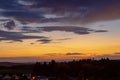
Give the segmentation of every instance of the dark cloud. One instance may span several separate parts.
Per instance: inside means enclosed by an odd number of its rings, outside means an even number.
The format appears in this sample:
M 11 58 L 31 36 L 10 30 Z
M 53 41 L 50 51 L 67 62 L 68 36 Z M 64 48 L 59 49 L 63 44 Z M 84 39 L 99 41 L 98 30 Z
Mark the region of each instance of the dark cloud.
M 41 27 L 40 29 L 47 32 L 56 31 L 61 31 L 72 32 L 78 34 L 89 34 L 90 33 L 88 28 L 81 27 L 67 26 L 58 26 L 54 27 L 50 26 L 52 27 L 48 26 L 50 27 Z
M 49 38 L 45 38 L 43 39 L 37 40 L 37 42 L 41 42 L 41 44 L 44 44 L 51 43 L 52 40 L 48 39 Z
M 67 56 L 65 55 L 69 56 L 73 56 L 77 55 L 75 56 L 80 55 L 84 55 L 86 54 L 76 52 L 73 52 L 69 53 L 63 53 L 65 54 L 61 53 L 49 53 L 44 55 L 53 56 L 61 56 L 59 55 L 64 56 L 64 55 Z
M 109 32 L 106 30 L 97 30 L 94 32 Z
M 14 29 L 16 26 L 14 21 L 12 20 L 10 21 L 9 21 L 5 23 L 4 22 L 4 27 L 10 30 Z
M 25 33 L 38 33 L 39 31 L 39 34 L 42 30 L 38 28 L 34 27 L 36 28 L 33 27 L 23 26 L 21 29 L 22 32 Z
M 12 9 L 17 9 L 18 7 L 17 0 L 0 0 L 0 8 L 9 10 Z
M 61 39 L 56 39 L 61 41 L 73 39 L 71 38 L 65 38 Z
M 120 10 L 119 11 L 120 5 L 120 0 L 0 0 L 0 9 L 3 9 L 1 10 L 0 11 L 0 15 L 3 16 L 11 18 L 12 17 L 20 21 L 22 22 L 20 23 L 29 22 L 39 22 L 37 23 L 44 22 L 78 22 L 93 22 L 98 21 L 109 20 L 120 19 L 120 14 L 119 16 Z M 52 15 L 51 14 L 55 16 L 64 16 L 62 17 L 55 17 L 54 19 L 52 18 L 46 18 L 45 15 L 50 15 L 48 14 Z
M 14 20 L 10 19 L 0 19 L 0 22 L 2 22 L 0 25 L 3 26 L 3 27 L 8 29 L 9 30 L 13 30 L 16 26 L 16 24 Z
M 31 43 L 29 44 L 34 45 L 36 43 Z
M 37 42 L 41 42 L 41 44 L 44 44 L 51 43 L 53 40 L 47 37 L 41 36 L 37 36 L 25 35 L 25 33 L 39 33 L 46 32 L 59 31 L 72 32 L 76 34 L 82 35 L 87 34 L 89 34 L 93 32 L 105 32 L 107 31 L 100 30 L 96 30 L 88 28 L 81 27 L 71 26 L 52 26 L 46 27 L 48 26 L 44 27 L 33 27 L 35 28 L 31 27 L 23 26 L 21 30 L 23 31 L 19 32 L 15 32 L 7 31 L 0 30 L 0 41 L 14 41 L 23 42 L 23 40 L 30 39 L 37 39 Z M 11 22 L 7 22 L 6 25 L 3 25 L 9 29 L 13 29 L 15 26 L 15 24 L 12 20 Z M 65 38 L 63 39 L 58 39 L 61 40 L 68 40 L 71 38 Z
M 0 30 L 0 41 L 12 41 L 23 42 L 23 40 L 30 39 L 40 39 L 42 43 L 43 41 L 43 43 L 46 42 L 42 40 L 44 39 L 48 39 L 48 37 L 40 36 L 35 36 L 25 35 L 21 33 L 17 32 L 12 32 L 4 31 Z
M 63 54 L 58 53 L 48 53 L 44 55 L 49 56 L 59 56 Z
M 66 55 L 85 55 L 83 53 L 79 53 L 75 52 L 76 53 L 66 53 Z
M 114 1 L 112 0 L 98 0 L 100 1 L 92 0 L 41 0 L 43 1 L 37 0 L 21 0 L 25 2 L 29 2 L 34 3 L 32 6 L 33 7 L 39 7 L 39 8 L 44 6 L 49 7 L 53 7 L 57 6 L 55 7 L 60 6 L 70 6 L 74 7 L 83 6 L 91 6 L 101 4 L 105 3 L 103 4 L 108 3 L 110 3 Z M 117 0 L 115 1 L 120 1 L 118 0 Z M 31 5 L 30 4 L 30 6 L 31 6 Z
M 117 53 L 113 53 L 119 55 L 120 55 L 120 52 L 115 52 Z
M 23 10 L 21 11 L 8 11 L 2 12 L 2 15 L 6 17 L 12 17 L 17 20 L 21 21 L 21 23 L 23 23 L 27 22 L 25 23 L 30 22 L 39 22 L 45 17 L 42 16 L 42 12 L 37 11 L 39 12 L 35 11 L 36 12 L 32 11 L 32 12 L 27 10 Z
M 28 27 L 23 27 L 21 30 L 24 32 L 32 33 L 33 31 L 33 33 L 36 32 L 46 32 L 59 31 L 72 32 L 76 34 L 82 35 L 87 34 L 89 34 L 93 32 L 107 32 L 107 30 L 96 30 L 88 28 L 83 27 L 71 26 L 45 26 L 47 27 L 43 26 L 45 27 L 38 27 L 34 28 Z
M 25 35 L 25 33 L 39 33 L 46 32 L 59 31 L 72 32 L 76 34 L 82 35 L 86 34 L 90 34 L 90 33 L 98 31 L 96 32 L 106 32 L 101 30 L 102 31 L 100 31 L 88 28 L 81 27 L 71 26 L 52 26 L 46 27 L 48 26 L 44 27 L 33 27 L 35 28 L 31 27 L 23 26 L 21 30 L 23 31 L 19 32 L 12 32 L 0 30 L 0 38 L 1 36 L 0 41 L 10 41 L 8 40 L 14 41 L 23 42 L 23 40 L 28 39 L 37 39 L 37 42 L 41 42 L 41 44 L 44 44 L 51 43 L 53 40 L 47 37 L 41 36 L 37 36 Z M 13 25 L 15 25 L 14 22 L 10 22 L 10 24 L 6 23 L 8 25 L 6 27 L 10 29 L 14 27 Z M 65 38 L 63 39 L 58 39 L 61 40 L 68 40 L 71 38 Z

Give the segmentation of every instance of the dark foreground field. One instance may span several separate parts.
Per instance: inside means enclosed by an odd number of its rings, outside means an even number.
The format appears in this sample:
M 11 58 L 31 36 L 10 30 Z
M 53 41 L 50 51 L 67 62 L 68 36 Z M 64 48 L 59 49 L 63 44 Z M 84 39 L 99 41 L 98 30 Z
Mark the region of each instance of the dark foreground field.
M 53 60 L 50 62 L 38 62 L 31 64 L 27 64 L 23 63 L 25 64 L 19 63 L 21 64 L 15 63 L 1 63 L 0 66 L 0 75 L 3 75 L 0 77 L 2 77 L 7 74 L 9 75 L 18 74 L 16 75 L 25 74 L 31 74 L 31 78 L 32 76 L 36 77 L 39 76 L 43 76 L 48 78 L 48 80 L 116 80 L 120 80 L 120 60 L 115 60 L 103 59 L 99 60 L 89 59 L 85 59 L 83 60 L 75 61 L 75 60 L 68 62 L 56 62 Z M 39 79 L 35 78 L 37 79 L 31 79 L 34 80 L 47 80 L 47 79 Z M 0 79 L 1 80 L 2 78 Z

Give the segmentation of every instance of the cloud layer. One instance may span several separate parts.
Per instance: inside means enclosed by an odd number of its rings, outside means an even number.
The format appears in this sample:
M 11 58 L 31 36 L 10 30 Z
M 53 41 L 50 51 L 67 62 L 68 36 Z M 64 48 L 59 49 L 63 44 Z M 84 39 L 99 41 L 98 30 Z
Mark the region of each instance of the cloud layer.
M 106 30 L 97 30 L 83 27 L 73 26 L 51 26 L 37 27 L 33 28 L 29 27 L 25 26 L 27 27 L 24 26 L 21 30 L 24 32 L 28 33 L 33 32 L 33 33 L 38 32 L 51 32 L 56 31 L 60 31 L 64 32 L 62 31 L 67 32 L 72 32 L 76 34 L 81 35 L 87 34 L 99 32 L 97 33 L 106 32 L 108 31 Z
M 44 27 L 46 26 L 42 27 L 34 27 L 36 28 L 29 27 L 25 27 L 25 26 L 21 28 L 21 32 L 15 32 L 0 30 L 0 41 L 14 41 L 23 42 L 23 40 L 30 39 L 37 39 L 36 43 L 37 42 L 41 42 L 42 44 L 51 43 L 53 40 L 48 37 L 42 36 L 35 36 L 35 35 L 33 36 L 29 35 L 25 35 L 25 33 L 35 33 L 39 34 L 45 32 L 59 31 L 66 32 L 71 32 L 75 34 L 81 35 L 99 32 L 99 33 L 103 32 L 107 32 L 107 30 L 96 30 L 88 28 L 81 27 L 71 26 L 52 26 L 46 27 L 48 26 Z M 12 22 L 8 23 L 6 23 L 5 27 L 9 29 L 12 29 L 13 28 L 15 24 Z M 68 40 L 71 38 L 63 38 L 65 39 L 60 39 L 56 41 L 64 40 Z
M 0 41 L 12 41 L 23 42 L 23 40 L 28 39 L 37 39 L 44 43 L 48 40 L 49 40 L 48 37 L 40 36 L 35 36 L 25 35 L 21 33 L 17 32 L 13 32 L 1 31 L 0 29 Z
M 120 19 L 119 12 L 120 14 L 120 9 L 119 11 L 120 5 L 120 1 L 118 0 L 98 0 L 100 1 L 92 0 L 1 0 L 0 3 L 0 15 L 3 16 L 8 17 L 12 17 L 22 22 L 57 22 L 55 21 L 61 22 L 65 21 L 66 22 L 71 21 L 73 22 L 74 20 L 80 22 L 90 22 L 106 20 Z M 46 15 L 49 15 L 49 17 L 44 16 Z
M 81 24 L 82 23 L 88 23 L 101 21 L 112 20 L 120 19 L 120 14 L 119 16 L 120 10 L 119 11 L 120 5 L 120 0 L 98 0 L 100 1 L 94 0 L 0 0 L 0 15 L 1 17 L 5 17 L 7 19 L 0 19 L 0 22 L 4 22 L 3 25 L 3 26 L 9 30 L 10 30 L 21 25 L 21 29 L 17 30 L 20 32 L 12 31 L 14 32 L 9 31 L 5 31 L 0 28 L 0 39 L 1 41 L 6 40 L 20 41 L 21 42 L 25 39 L 37 39 L 42 42 L 45 43 L 49 43 L 53 40 L 47 38 L 43 39 L 38 39 L 45 36 L 27 36 L 24 34 L 29 33 L 34 33 L 47 32 L 59 31 L 63 32 L 72 32 L 72 33 L 81 35 L 86 34 L 94 33 L 107 32 L 107 30 L 97 30 L 89 28 L 82 27 L 76 26 L 55 26 L 57 25 L 51 26 L 35 27 L 29 28 L 29 26 L 25 28 L 26 27 L 22 27 L 28 25 L 26 24 L 38 23 L 36 24 L 47 23 L 67 23 L 69 22 L 70 24 L 75 23 Z M 16 22 L 19 22 L 20 25 L 16 25 Z

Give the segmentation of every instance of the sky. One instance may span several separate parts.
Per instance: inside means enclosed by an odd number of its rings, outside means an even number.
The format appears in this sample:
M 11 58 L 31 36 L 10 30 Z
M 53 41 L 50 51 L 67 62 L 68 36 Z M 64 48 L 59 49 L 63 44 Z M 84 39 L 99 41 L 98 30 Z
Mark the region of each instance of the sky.
M 93 58 L 93 57 L 97 59 L 99 58 L 103 58 L 107 57 L 113 59 L 120 59 L 120 36 L 119 38 L 120 30 L 120 0 L 0 0 L 0 61 L 13 61 L 11 62 L 17 61 L 15 62 L 23 61 L 21 62 L 27 61 L 25 62 L 34 61 L 44 61 L 53 59 L 58 60 L 71 60 L 76 59 Z

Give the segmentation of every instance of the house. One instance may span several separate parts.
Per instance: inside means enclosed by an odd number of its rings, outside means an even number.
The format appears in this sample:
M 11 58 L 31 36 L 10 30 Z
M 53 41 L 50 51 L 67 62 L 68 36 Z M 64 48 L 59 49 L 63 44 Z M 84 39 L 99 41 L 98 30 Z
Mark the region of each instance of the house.
M 48 80 L 48 78 L 44 76 L 38 76 L 37 75 L 36 80 Z

